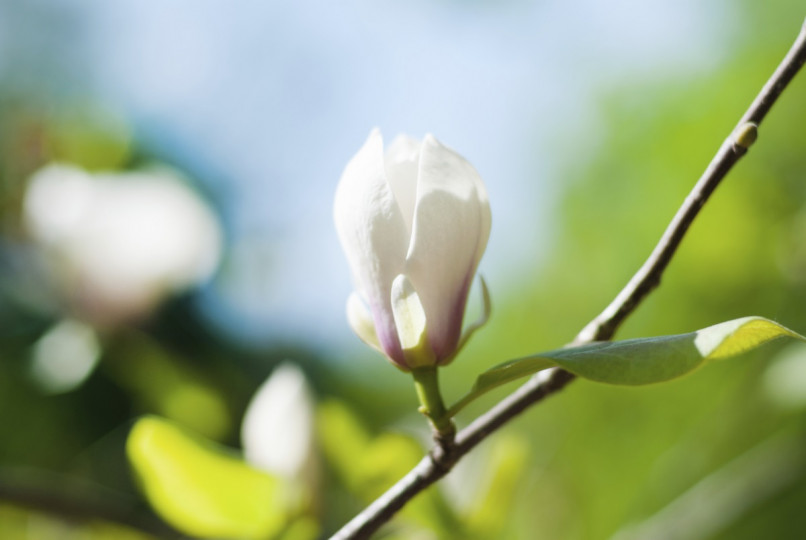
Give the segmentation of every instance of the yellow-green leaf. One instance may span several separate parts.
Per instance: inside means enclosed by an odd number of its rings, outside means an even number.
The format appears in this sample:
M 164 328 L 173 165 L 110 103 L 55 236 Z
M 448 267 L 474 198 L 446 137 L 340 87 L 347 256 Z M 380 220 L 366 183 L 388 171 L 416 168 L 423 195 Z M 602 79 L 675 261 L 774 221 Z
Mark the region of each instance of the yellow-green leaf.
M 127 442 L 127 454 L 149 503 L 167 522 L 184 533 L 203 538 L 223 538 L 255 540 L 274 537 L 286 525 L 287 515 L 280 481 L 251 467 L 225 449 L 191 435 L 170 422 L 154 417 L 143 417 L 135 423 Z

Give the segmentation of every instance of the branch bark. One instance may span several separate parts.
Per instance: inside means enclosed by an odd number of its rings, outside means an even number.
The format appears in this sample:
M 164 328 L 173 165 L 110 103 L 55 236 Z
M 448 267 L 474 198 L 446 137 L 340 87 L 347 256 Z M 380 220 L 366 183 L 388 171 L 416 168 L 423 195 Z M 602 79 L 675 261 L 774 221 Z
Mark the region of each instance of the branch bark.
M 677 212 L 649 257 L 614 300 L 577 335 L 571 346 L 611 339 L 620 325 L 659 284 L 663 274 L 691 224 L 718 185 L 755 140 L 758 127 L 780 95 L 806 61 L 806 21 L 787 54 L 716 154 Z M 433 448 L 414 469 L 332 536 L 330 540 L 355 540 L 368 538 L 412 498 L 448 473 L 461 457 L 492 433 L 529 407 L 562 389 L 574 379 L 574 375 L 559 369 L 552 369 L 535 375 L 519 388 L 457 434 L 455 445 Z

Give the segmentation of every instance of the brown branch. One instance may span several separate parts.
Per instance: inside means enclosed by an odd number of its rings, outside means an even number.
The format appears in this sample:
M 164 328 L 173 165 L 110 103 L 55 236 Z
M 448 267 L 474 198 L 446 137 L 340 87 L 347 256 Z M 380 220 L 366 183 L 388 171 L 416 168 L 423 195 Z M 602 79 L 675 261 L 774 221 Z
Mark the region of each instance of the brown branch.
M 659 283 L 662 275 L 692 222 L 721 181 L 755 140 L 757 128 L 781 93 L 806 61 L 806 21 L 797 38 L 787 54 L 712 160 L 672 220 L 648 259 L 608 307 L 578 334 L 572 345 L 611 339 L 620 325 Z M 536 374 L 523 385 L 457 434 L 456 445 L 445 447 L 437 446 L 411 471 L 379 498 L 332 536 L 330 540 L 355 540 L 368 538 L 412 498 L 448 473 L 460 458 L 488 436 L 527 408 L 563 388 L 574 379 L 574 375 L 557 368 Z

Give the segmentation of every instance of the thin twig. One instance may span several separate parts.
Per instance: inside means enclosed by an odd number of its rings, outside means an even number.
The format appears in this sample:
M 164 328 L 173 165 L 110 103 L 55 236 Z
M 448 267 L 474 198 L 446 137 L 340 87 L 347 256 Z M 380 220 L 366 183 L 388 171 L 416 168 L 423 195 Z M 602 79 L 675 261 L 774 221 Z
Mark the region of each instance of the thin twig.
M 798 37 L 781 63 L 765 85 L 735 128 L 722 145 L 668 226 L 649 258 L 607 308 L 587 325 L 576 337 L 574 345 L 611 339 L 618 327 L 646 296 L 659 285 L 661 277 L 691 224 L 707 200 L 733 166 L 745 153 L 755 139 L 755 131 L 781 93 L 793 78 L 806 60 L 806 22 Z M 741 136 L 752 133 L 750 140 L 740 140 Z
M 659 283 L 662 275 L 692 222 L 715 189 L 737 161 L 742 157 L 755 139 L 756 129 L 784 89 L 806 61 L 806 21 L 796 40 L 783 60 L 719 150 L 674 217 L 648 259 L 609 306 L 578 334 L 572 345 L 611 339 L 620 325 Z M 469 425 L 457 435 L 455 446 L 447 453 L 436 447 L 411 471 L 334 535 L 330 540 L 356 540 L 368 538 L 412 498 L 448 473 L 460 458 L 488 436 L 527 408 L 561 389 L 574 379 L 574 375 L 558 368 L 536 374 L 523 385 Z

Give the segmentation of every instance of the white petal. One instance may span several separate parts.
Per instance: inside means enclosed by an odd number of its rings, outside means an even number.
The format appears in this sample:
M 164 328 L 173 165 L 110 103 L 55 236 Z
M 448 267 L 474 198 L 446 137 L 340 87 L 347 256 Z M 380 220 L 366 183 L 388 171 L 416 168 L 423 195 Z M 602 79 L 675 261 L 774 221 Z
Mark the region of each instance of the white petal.
M 396 326 L 407 368 L 414 368 L 429 365 L 434 365 L 435 361 L 433 352 L 428 341 L 426 315 L 417 292 L 408 277 L 401 274 L 392 283 L 391 298 Z
M 385 163 L 388 180 L 407 226 L 407 232 L 410 237 L 413 223 L 415 205 L 420 152 L 420 141 L 407 136 L 401 135 L 394 139 L 387 149 L 385 155 Z
M 479 208 L 479 229 L 478 242 L 476 248 L 476 256 L 474 266 L 475 271 L 486 249 L 491 229 L 491 211 L 487 191 L 480 176 L 476 173 L 474 177 L 476 188 L 476 192 Z
M 347 303 L 347 316 L 350 326 L 362 341 L 381 352 L 384 352 L 381 346 L 376 333 L 372 316 L 364 302 L 357 293 L 353 292 L 349 297 Z
M 429 338 L 440 360 L 448 358 L 456 347 L 461 329 L 461 324 L 469 286 L 488 239 L 490 228 L 490 211 L 486 191 L 478 174 L 470 164 L 455 152 L 439 143 L 433 136 L 427 135 L 422 144 L 413 230 L 407 257 L 406 272 L 420 296 L 429 323 Z
M 76 167 L 60 164 L 52 164 L 44 167 L 32 175 L 24 199 L 24 216 L 27 229 L 37 241 L 44 244 L 56 243 L 74 234 L 93 202 L 95 184 L 89 174 Z
M 275 369 L 270 376 L 259 388 L 253 397 L 245 413 L 241 431 L 242 443 L 246 460 L 251 464 L 268 472 L 292 479 L 302 478 L 313 454 L 313 400 L 303 373 L 298 367 L 290 363 L 284 363 Z
M 386 178 L 382 139 L 379 131 L 374 130 L 364 145 L 348 164 L 341 178 L 337 189 L 334 207 L 335 223 L 340 240 L 350 265 L 358 294 L 365 300 L 372 314 L 379 341 L 389 357 L 398 362 L 403 361 L 392 315 L 389 293 L 393 279 L 403 271 L 408 235 L 405 221 Z

